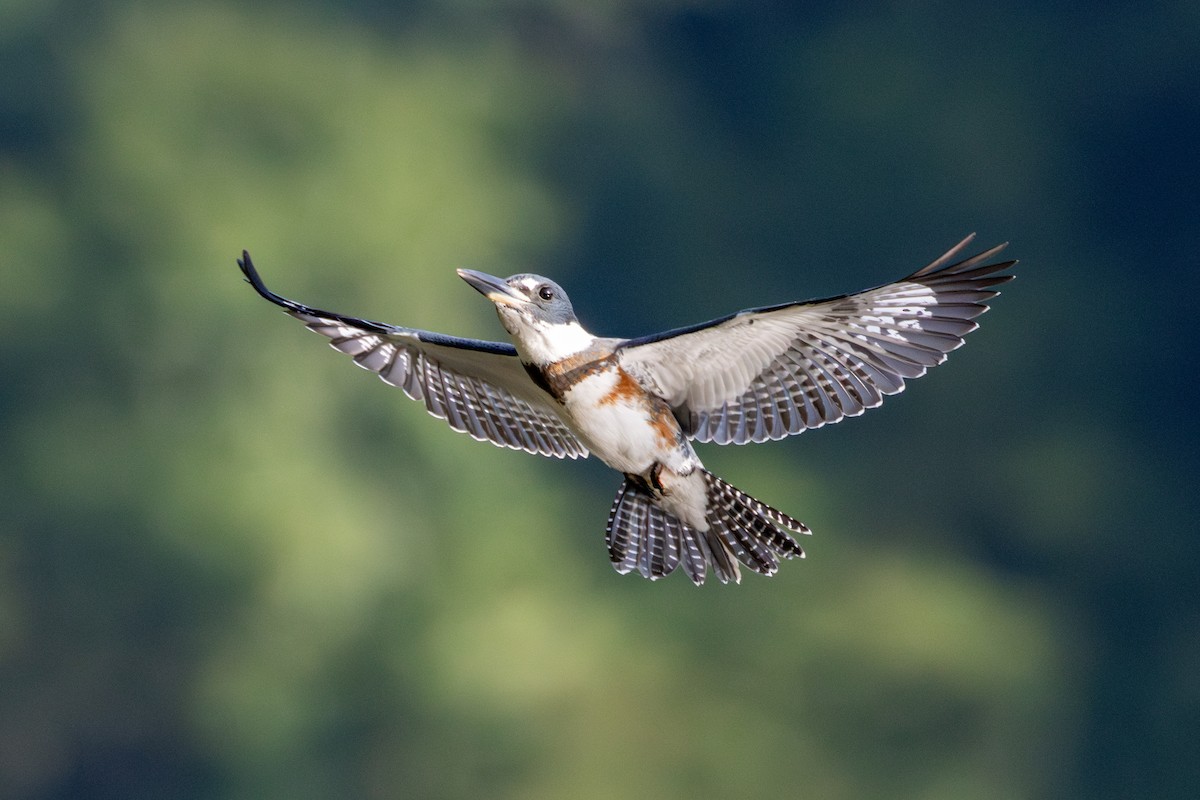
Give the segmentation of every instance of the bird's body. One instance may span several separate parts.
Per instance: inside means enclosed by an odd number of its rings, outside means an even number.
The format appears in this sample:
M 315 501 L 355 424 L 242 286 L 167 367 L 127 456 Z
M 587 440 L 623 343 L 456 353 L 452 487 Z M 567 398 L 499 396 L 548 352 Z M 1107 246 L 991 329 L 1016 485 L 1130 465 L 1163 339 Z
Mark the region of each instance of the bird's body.
M 793 535 L 810 533 L 805 525 L 741 492 L 705 470 L 690 440 L 737 443 L 775 439 L 858 414 L 904 388 L 904 379 L 919 376 L 957 347 L 996 292 L 989 288 L 1012 278 L 998 273 L 1015 262 L 984 264 L 1000 247 L 951 264 L 970 237 L 941 258 L 903 281 L 844 297 L 749 310 L 696 326 L 637 339 L 598 338 L 581 327 L 562 288 L 544 277 L 525 274 L 502 279 L 467 269 L 458 274 L 493 302 L 513 345 L 457 338 L 315 310 L 267 291 L 245 252 L 239 264 L 256 291 L 331 340 L 332 345 L 426 405 L 428 411 L 478 439 L 539 454 L 575 458 L 591 453 L 626 477 L 610 512 L 607 534 L 610 557 L 616 569 L 658 579 L 681 565 L 696 584 L 702 583 L 710 565 L 722 581 L 740 580 L 738 562 L 768 576 L 778 568 L 778 559 L 805 555 Z
M 613 469 L 638 479 L 656 493 L 656 502 L 681 521 L 700 531 L 707 530 L 704 484 L 697 470 L 703 466 L 667 404 L 660 398 L 648 392 L 617 363 L 602 361 L 603 367 L 580 379 L 563 397 L 564 414 L 570 427 L 593 454 Z

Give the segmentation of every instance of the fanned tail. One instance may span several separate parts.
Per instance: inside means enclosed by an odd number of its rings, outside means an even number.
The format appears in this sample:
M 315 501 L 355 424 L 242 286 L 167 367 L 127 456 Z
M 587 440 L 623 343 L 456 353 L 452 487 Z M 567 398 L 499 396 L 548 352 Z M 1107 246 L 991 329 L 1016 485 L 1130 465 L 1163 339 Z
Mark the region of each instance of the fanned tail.
M 778 558 L 803 558 L 805 553 L 793 534 L 810 535 L 811 531 L 806 525 L 747 494 L 709 472 L 703 471 L 707 489 L 709 538 L 715 538 L 731 551 L 739 561 L 754 571 L 769 576 L 778 570 Z
M 708 530 L 701 531 L 681 521 L 661 507 L 643 482 L 628 476 L 618 491 L 609 515 L 605 536 L 614 569 L 623 574 L 635 571 L 654 581 L 671 573 L 680 565 L 697 586 L 704 582 L 710 563 L 718 580 L 740 582 L 739 561 L 755 572 L 769 576 L 777 571 L 780 558 L 804 557 L 804 551 L 793 535 L 811 533 L 804 524 L 750 496 L 705 470 L 702 474 L 706 485 Z
M 689 576 L 699 574 L 703 580 L 706 559 L 702 551 L 697 550 L 690 528 L 658 506 L 651 495 L 637 482 L 627 477 L 618 492 L 610 513 L 606 531 L 606 537 L 611 561 L 618 572 L 624 574 L 637 570 L 645 577 L 655 580 L 669 574 L 682 562 Z

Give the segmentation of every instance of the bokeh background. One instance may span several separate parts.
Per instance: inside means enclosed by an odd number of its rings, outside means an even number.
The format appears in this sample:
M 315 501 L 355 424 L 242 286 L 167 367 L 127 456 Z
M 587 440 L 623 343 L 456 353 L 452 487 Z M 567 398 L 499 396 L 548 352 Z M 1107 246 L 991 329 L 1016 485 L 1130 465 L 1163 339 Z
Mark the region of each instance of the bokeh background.
M 0 10 L 0 796 L 8 798 L 1194 798 L 1200 789 L 1200 550 L 1197 541 L 1196 300 L 1200 107 L 1200 6 L 1194 3 L 913 2 L 884 4 L 517 0 L 498 2 L 4 0 Z M 248 247 L 273 289 L 322 308 L 463 335 L 501 337 L 489 305 L 454 276 L 454 267 L 550 273 L 568 288 L 584 323 L 603 335 L 639 335 L 753 306 L 866 288 L 921 267 L 973 230 L 981 248 L 1008 239 L 1020 273 L 960 353 L 865 417 L 768 446 L 701 449 L 715 472 L 813 526 L 808 559 L 736 587 L 620 577 L 609 568 L 601 534 L 617 478 L 597 464 L 545 462 L 458 436 L 251 293 L 233 262 Z

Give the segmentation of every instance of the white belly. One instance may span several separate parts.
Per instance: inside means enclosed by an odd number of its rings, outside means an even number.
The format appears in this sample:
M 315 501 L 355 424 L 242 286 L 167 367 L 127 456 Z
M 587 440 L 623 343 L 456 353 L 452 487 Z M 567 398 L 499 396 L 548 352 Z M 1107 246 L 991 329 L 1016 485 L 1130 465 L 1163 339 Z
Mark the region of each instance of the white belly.
M 660 440 L 642 407 L 625 402 L 614 402 L 609 399 L 618 377 L 611 373 L 600 373 L 586 378 L 574 387 L 564 398 L 567 421 L 581 441 L 595 455 L 610 467 L 624 473 L 643 474 L 664 456 Z
M 613 369 L 589 374 L 573 386 L 563 397 L 565 421 L 588 450 L 613 469 L 626 474 L 640 476 L 653 493 L 655 503 L 680 520 L 700 531 L 708 530 L 706 486 L 701 469 L 702 465 L 690 444 L 680 433 L 677 422 L 663 403 L 647 398 L 631 377 Z

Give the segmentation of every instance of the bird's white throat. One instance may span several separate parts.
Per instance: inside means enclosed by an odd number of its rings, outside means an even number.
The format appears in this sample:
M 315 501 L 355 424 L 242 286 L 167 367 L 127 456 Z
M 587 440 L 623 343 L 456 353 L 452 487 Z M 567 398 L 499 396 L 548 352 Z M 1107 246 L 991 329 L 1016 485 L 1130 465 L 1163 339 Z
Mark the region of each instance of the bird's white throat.
M 596 337 L 589 333 L 576 321 L 565 323 L 554 323 L 538 320 L 519 319 L 512 329 L 506 325 L 513 337 L 516 348 L 525 362 L 544 366 L 585 351 L 593 345 Z

